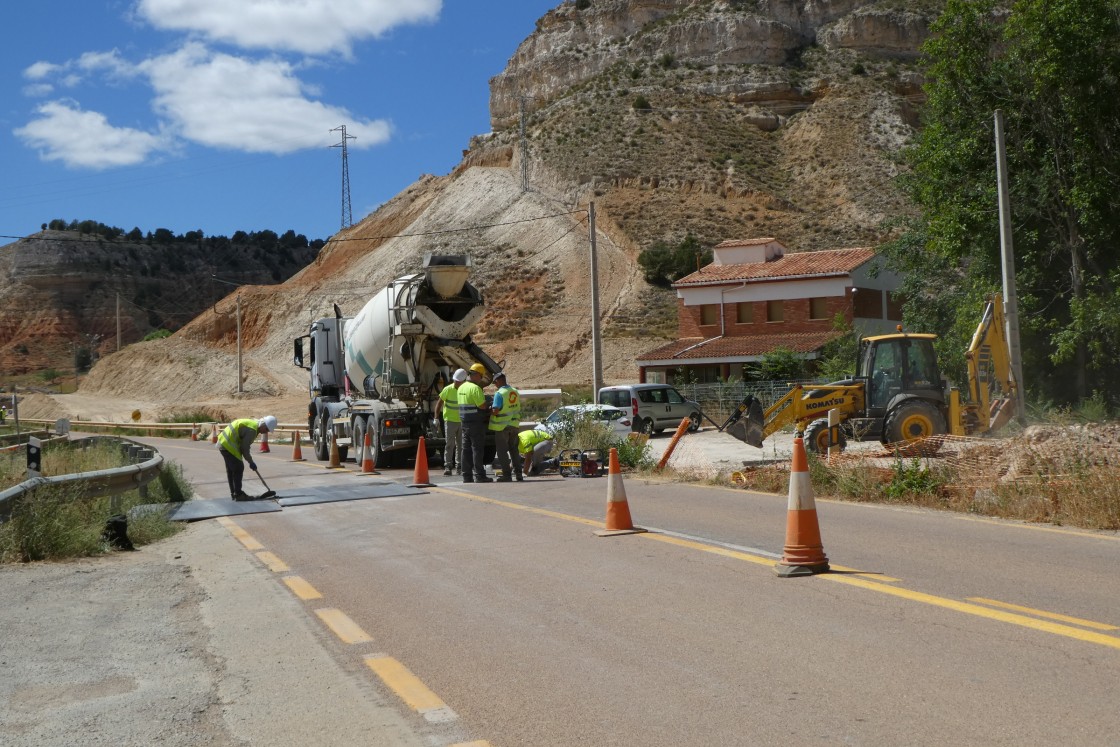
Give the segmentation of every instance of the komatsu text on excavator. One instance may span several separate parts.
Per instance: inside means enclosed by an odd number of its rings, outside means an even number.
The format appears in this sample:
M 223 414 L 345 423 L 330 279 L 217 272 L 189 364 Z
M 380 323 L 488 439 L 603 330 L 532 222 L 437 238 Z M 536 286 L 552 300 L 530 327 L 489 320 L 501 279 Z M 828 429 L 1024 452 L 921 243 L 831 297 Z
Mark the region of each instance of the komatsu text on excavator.
M 807 450 L 826 453 L 830 440 L 827 416 L 829 410 L 838 410 L 842 422 L 839 435 L 841 449 L 849 439 L 859 441 L 878 440 L 885 444 L 912 442 L 941 434 L 976 435 L 999 429 L 1014 416 L 1022 388 L 1013 378 L 1000 295 L 990 298 L 966 355 L 968 374 L 968 401 L 962 401 L 960 391 L 942 379 L 933 345 L 937 335 L 900 332 L 861 338 L 855 377 L 828 384 L 811 386 L 794 385 L 788 393 L 764 411 L 758 399 L 749 394 L 720 428 L 758 449 L 766 438 L 792 423 L 804 437 Z

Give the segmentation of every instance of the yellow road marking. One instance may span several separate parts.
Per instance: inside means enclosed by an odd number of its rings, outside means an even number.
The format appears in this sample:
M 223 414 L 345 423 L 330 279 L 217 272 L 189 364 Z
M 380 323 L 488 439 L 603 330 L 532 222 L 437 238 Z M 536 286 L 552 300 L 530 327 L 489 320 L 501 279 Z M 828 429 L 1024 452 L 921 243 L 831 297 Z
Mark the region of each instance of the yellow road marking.
M 1028 614 L 1052 619 L 1098 630 L 1111 631 L 1120 630 L 1120 627 L 1056 613 L 1049 612 L 990 599 L 969 596 L 968 601 L 999 607 Z
M 316 615 L 329 627 L 342 642 L 350 644 L 373 641 L 371 637 L 346 615 L 338 609 L 329 608 L 315 610 Z
M 255 554 L 272 572 L 280 573 L 289 571 L 290 569 L 278 556 L 268 551 L 262 551 Z
M 1012 613 L 902 588 L 888 586 L 856 577 L 839 575 L 821 574 L 819 578 L 882 593 L 963 613 L 1032 629 L 1082 641 L 1101 645 L 1120 650 L 1120 638 L 1113 637 Z
M 381 680 L 412 708 L 423 715 L 430 721 L 448 721 L 457 717 L 451 709 L 417 677 L 395 659 L 384 655 L 372 655 L 364 657 L 365 663 Z
M 285 584 L 302 600 L 309 600 L 322 598 L 322 594 L 315 589 L 310 583 L 298 576 L 289 576 L 282 579 Z
M 463 491 L 440 487 L 435 490 L 483 502 L 529 512 L 601 528 L 605 526 L 605 523 L 543 509 L 494 499 Z
M 1120 638 L 1105 635 L 998 610 L 989 609 L 978 605 L 898 587 L 889 586 L 880 581 L 898 581 L 890 577 L 874 580 L 862 577 L 872 575 L 856 572 L 844 574 L 820 574 L 820 578 L 959 612 L 1117 649 L 1120 649 Z M 774 566 L 774 559 L 664 534 L 645 533 L 634 536 L 762 565 Z M 435 490 L 492 504 L 602 528 L 602 523 L 543 509 L 488 498 L 470 493 L 441 488 Z
M 246 549 L 253 551 L 265 549 L 263 545 L 233 521 L 227 517 L 219 517 L 218 521 L 221 525 L 225 526 L 230 533 L 243 544 Z

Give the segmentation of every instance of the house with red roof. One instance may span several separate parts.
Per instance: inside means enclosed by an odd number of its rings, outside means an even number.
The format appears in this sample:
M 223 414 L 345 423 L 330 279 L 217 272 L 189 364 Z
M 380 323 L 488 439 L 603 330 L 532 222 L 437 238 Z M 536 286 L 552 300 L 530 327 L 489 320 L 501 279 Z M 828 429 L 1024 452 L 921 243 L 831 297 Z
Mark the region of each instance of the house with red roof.
M 808 360 L 818 359 L 822 347 L 848 332 L 836 328 L 838 318 L 864 335 L 892 332 L 901 320 L 900 276 L 886 268 L 885 260 L 868 247 L 791 253 L 774 237 L 725 241 L 713 248 L 713 262 L 672 284 L 678 295 L 678 339 L 638 356 L 640 382 L 669 383 L 684 369 L 693 381 L 710 382 L 744 379 L 744 368 L 778 349 L 791 350 Z

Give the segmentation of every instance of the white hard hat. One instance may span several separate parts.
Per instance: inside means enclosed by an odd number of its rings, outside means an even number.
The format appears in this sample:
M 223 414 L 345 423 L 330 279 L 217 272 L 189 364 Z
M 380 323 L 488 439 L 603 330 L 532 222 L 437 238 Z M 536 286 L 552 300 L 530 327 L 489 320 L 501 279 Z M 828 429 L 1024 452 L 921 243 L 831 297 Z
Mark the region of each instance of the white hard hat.
M 460 368 L 454 372 L 452 377 L 454 382 L 464 382 L 468 377 L 467 370 Z
M 267 415 L 260 419 L 259 424 L 265 426 L 268 432 L 274 432 L 277 427 L 277 419 L 271 415 Z

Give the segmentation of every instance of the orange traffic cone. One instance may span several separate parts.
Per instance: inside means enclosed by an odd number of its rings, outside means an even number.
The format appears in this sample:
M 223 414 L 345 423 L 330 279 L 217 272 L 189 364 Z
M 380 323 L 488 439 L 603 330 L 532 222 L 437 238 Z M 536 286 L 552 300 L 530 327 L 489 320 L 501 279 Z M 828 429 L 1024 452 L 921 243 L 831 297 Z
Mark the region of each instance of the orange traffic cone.
M 775 566 L 775 572 L 782 577 L 813 575 L 829 571 L 828 560 L 823 551 L 815 503 L 808 468 L 807 458 L 803 439 L 797 436 L 794 441 L 789 492 L 786 535 L 782 559 Z
M 191 439 L 192 442 L 196 442 L 198 439 L 199 428 L 197 424 L 192 424 Z
M 411 487 L 427 487 L 435 485 L 429 481 L 429 479 L 426 450 L 426 444 L 424 436 L 421 436 L 419 440 L 414 472 L 414 476 L 413 483 L 408 484 Z
M 376 469 L 376 456 L 373 449 L 371 435 L 367 430 L 364 437 L 363 454 L 361 474 L 366 475 L 376 475 L 380 474 Z
M 596 536 L 610 536 L 643 532 L 647 530 L 633 526 L 626 496 L 616 448 L 611 448 L 609 455 L 608 486 L 608 491 L 605 529 L 595 531 Z
M 260 453 L 270 453 L 270 449 L 268 439 L 268 431 L 265 431 L 262 437 L 262 441 L 259 449 Z
M 217 443 L 218 431 L 220 427 L 220 424 L 213 424 L 211 432 L 211 443 Z
M 302 454 L 300 433 L 297 429 L 294 434 L 293 441 L 293 448 L 292 461 L 303 461 L 305 460 Z
M 330 440 L 329 463 L 328 468 L 333 469 L 342 467 L 341 462 L 340 455 L 336 438 L 335 439 L 331 433 Z

